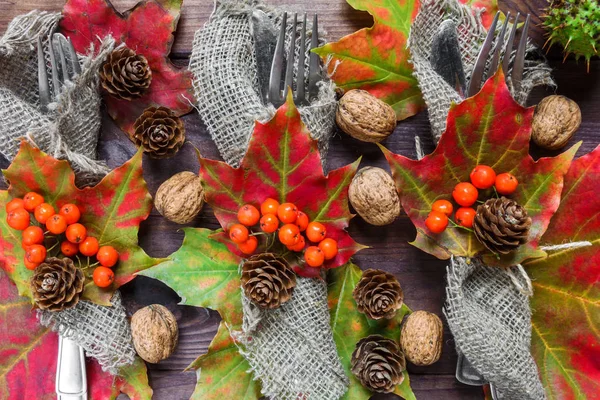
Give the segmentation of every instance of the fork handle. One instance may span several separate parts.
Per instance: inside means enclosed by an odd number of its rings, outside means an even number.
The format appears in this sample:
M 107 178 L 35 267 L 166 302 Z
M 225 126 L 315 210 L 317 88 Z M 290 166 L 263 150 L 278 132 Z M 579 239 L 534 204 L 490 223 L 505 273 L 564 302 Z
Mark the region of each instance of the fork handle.
M 60 336 L 59 339 L 59 347 L 56 380 L 56 391 L 58 400 L 87 400 L 87 381 L 84 350 L 73 341 Z

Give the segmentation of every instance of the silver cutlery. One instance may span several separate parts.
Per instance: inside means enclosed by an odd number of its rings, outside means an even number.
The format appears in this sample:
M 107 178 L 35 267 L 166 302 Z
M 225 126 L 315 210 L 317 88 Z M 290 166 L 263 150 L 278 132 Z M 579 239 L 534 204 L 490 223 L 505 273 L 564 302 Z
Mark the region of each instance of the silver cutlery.
M 49 57 L 51 77 L 48 77 L 46 58 L 41 39 L 38 38 L 37 48 L 38 54 L 38 77 L 40 106 L 43 111 L 47 113 L 49 104 L 59 96 L 67 81 L 71 81 L 82 72 L 76 52 L 70 40 L 61 34 L 53 34 L 49 40 L 49 48 L 47 53 Z M 58 400 L 87 400 L 87 382 L 84 350 L 74 342 L 70 340 L 60 336 L 56 377 L 56 391 Z
M 494 47 L 491 61 L 488 70 L 488 78 L 495 73 L 497 69 L 504 49 L 502 67 L 505 74 L 508 78 L 510 60 L 514 45 L 515 37 L 519 22 L 520 12 L 516 14 L 506 45 L 504 45 L 504 41 L 507 27 L 511 16 L 509 11 L 502 26 Z M 495 16 L 479 54 L 472 73 L 467 94 L 468 97 L 475 95 L 481 89 L 488 59 L 491 53 L 500 12 L 498 12 Z M 513 89 L 517 93 L 520 89 L 523 77 L 524 65 L 530 19 L 530 14 L 528 14 L 522 29 L 512 68 L 511 78 Z
M 310 101 L 317 97 L 319 90 L 317 84 L 322 78 L 320 70 L 320 60 L 318 55 L 311 52 L 309 56 L 308 89 L 306 91 L 305 82 L 306 32 L 306 23 L 307 17 L 305 13 L 304 16 L 300 39 L 298 64 L 296 78 L 296 85 L 293 85 L 297 28 L 297 14 L 294 14 L 291 37 L 290 48 L 287 58 L 287 65 L 285 59 L 285 44 L 288 14 L 284 13 L 272 63 L 269 84 L 268 99 L 270 103 L 277 107 L 281 106 L 285 101 L 288 88 L 297 87 L 294 96 L 294 100 L 297 105 L 308 105 Z M 313 20 L 310 49 L 318 48 L 318 19 L 316 13 Z M 285 77 L 282 89 L 282 75 L 285 63 Z

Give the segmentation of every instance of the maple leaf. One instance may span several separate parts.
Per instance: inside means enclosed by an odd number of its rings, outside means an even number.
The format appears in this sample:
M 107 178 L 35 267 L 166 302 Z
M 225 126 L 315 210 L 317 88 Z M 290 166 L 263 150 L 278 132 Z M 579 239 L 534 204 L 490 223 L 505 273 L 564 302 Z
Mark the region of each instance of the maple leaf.
M 398 121 L 419 113 L 425 106 L 416 77 L 413 76 L 413 65 L 409 62 L 410 54 L 406 44 L 411 24 L 419 9 L 420 0 L 346 0 L 355 9 L 369 12 L 374 17 L 374 25 L 370 28 L 364 28 L 333 43 L 329 43 L 315 50 L 328 64 L 329 71 L 338 87 L 344 90 L 359 89 L 365 90 L 389 104 L 395 109 Z
M 257 122 L 246 154 L 242 160 L 239 168 L 234 168 L 225 163 L 200 157 L 200 172 L 206 201 L 211 205 L 223 229 L 227 230 L 233 223 L 237 223 L 237 214 L 240 207 L 247 203 L 258 205 L 270 197 L 280 202 L 292 202 L 313 221 L 321 222 L 326 226 L 327 236 L 337 241 L 339 250 L 338 255 L 333 259 L 325 262 L 324 268 L 335 268 L 347 262 L 354 253 L 364 247 L 356 243 L 346 231 L 349 221 L 353 217 L 348 208 L 348 187 L 361 160 L 332 171 L 325 178 L 316 141 L 312 139 L 301 120 L 290 93 L 285 104 L 280 107 L 274 117 L 266 123 Z M 313 277 L 320 273 L 318 268 L 303 268 L 295 254 L 287 255 L 289 263 L 300 276 Z M 223 231 L 215 237 L 227 244 L 234 253 L 243 255 Z M 260 249 L 265 249 L 263 238 Z
M 460 2 L 471 7 L 476 15 L 482 9 L 481 16 L 482 22 L 485 29 L 489 29 L 495 15 L 499 10 L 497 0 L 459 0 Z
M 600 181 L 600 145 L 592 152 L 574 161 L 566 175 L 560 205 L 542 239 L 543 244 L 558 245 L 570 242 L 589 241 L 593 246 L 549 252 L 546 259 L 532 260 L 524 264 L 532 280 L 534 295 L 531 301 L 532 314 L 532 353 L 538 366 L 549 399 L 599 399 L 600 389 L 600 294 L 600 197 L 597 192 Z
M 68 0 L 63 9 L 63 17 L 60 23 L 60 28 L 65 35 L 71 39 L 77 52 L 85 54 L 92 44 L 97 46 L 103 38 L 112 34 L 117 44 L 125 43 L 129 48 L 146 57 L 152 71 L 152 79 L 149 89 L 142 97 L 133 101 L 121 100 L 109 95 L 105 96 L 108 113 L 121 129 L 129 135 L 133 134 L 133 124 L 146 108 L 162 106 L 169 108 L 177 115 L 184 115 L 192 110 L 190 99 L 194 99 L 192 88 L 192 73 L 184 68 L 176 68 L 168 58 L 174 39 L 173 33 L 176 29 L 183 0 L 148 0 L 139 2 L 131 9 L 123 13 L 117 11 L 109 0 Z
M 339 356 L 345 371 L 350 380 L 350 387 L 341 400 L 365 400 L 370 398 L 373 393 L 363 386 L 351 371 L 351 356 L 359 340 L 373 334 L 378 334 L 397 341 L 399 336 L 400 326 L 405 315 L 410 314 L 410 309 L 404 304 L 393 319 L 371 320 L 364 314 L 359 312 L 352 293 L 362 276 L 362 270 L 351 262 L 341 267 L 328 272 L 328 301 L 331 312 L 331 325 Z M 394 393 L 408 400 L 415 400 L 416 398 L 410 386 L 408 371 L 403 371 L 404 379 L 402 383 L 396 386 Z
M 139 224 L 148 217 L 152 206 L 151 198 L 142 174 L 142 152 L 140 151 L 126 163 L 110 172 L 98 185 L 79 190 L 74 183 L 74 173 L 67 161 L 57 160 L 24 141 L 13 162 L 3 174 L 10 183 L 8 191 L 0 191 L 0 267 L 5 270 L 16 285 L 21 295 L 32 298 L 29 281 L 34 272 L 24 267 L 24 251 L 21 246 L 21 233 L 9 227 L 6 221 L 5 205 L 11 198 L 22 197 L 28 192 L 33 191 L 39 193 L 57 210 L 63 205 L 69 203 L 76 204 L 81 211 L 80 223 L 86 227 L 88 235 L 98 239 L 100 246 L 111 245 L 119 252 L 119 262 L 114 269 L 115 281 L 110 288 L 104 289 L 97 287 L 89 277 L 92 271 L 85 271 L 88 276 L 82 297 L 100 305 L 110 305 L 110 300 L 115 290 L 134 278 L 134 273 L 157 264 L 164 260 L 151 258 L 137 245 Z M 85 267 L 88 260 L 75 257 L 76 266 L 80 261 Z
M 32 311 L 29 299 L 19 296 L 15 287 L 5 273 L 0 271 L 0 399 L 56 399 L 55 384 L 58 347 L 58 337 L 56 333 L 38 323 L 36 313 Z M 132 400 L 151 399 L 152 391 L 148 383 L 146 365 L 137 357 L 135 363 L 120 370 L 120 376 L 116 378 L 107 372 L 103 372 L 99 364 L 94 360 L 89 359 L 86 363 L 89 399 L 94 400 L 116 399 L 120 393 L 126 393 Z
M 232 328 L 237 329 L 242 325 L 242 309 L 240 289 L 241 285 L 239 270 L 240 258 L 230 252 L 226 245 L 210 238 L 214 232 L 208 229 L 184 228 L 185 236 L 181 247 L 169 257 L 169 260 L 138 274 L 160 280 L 173 289 L 182 299 L 180 304 L 210 308 L 219 312 L 224 321 Z
M 225 323 L 221 322 L 217 333 L 210 345 L 207 353 L 201 356 L 188 367 L 197 370 L 199 374 L 195 389 L 190 400 L 221 400 L 225 399 L 248 400 L 255 400 L 261 398 L 261 391 L 259 382 L 254 380 L 249 363 L 239 352 L 237 345 L 231 337 L 229 330 Z
M 411 244 L 441 259 L 448 259 L 451 255 L 472 257 L 481 253 L 485 262 L 491 265 L 515 265 L 526 259 L 544 256 L 544 252 L 537 249 L 537 244 L 559 205 L 564 176 L 580 143 L 557 157 L 541 158 L 536 162 L 529 154 L 529 146 L 533 108 L 524 108 L 514 101 L 505 83 L 504 75 L 501 70 L 488 80 L 478 94 L 450 107 L 447 123 L 447 128 L 434 152 L 420 160 L 414 160 L 394 154 L 380 145 L 390 165 L 397 189 L 401 195 L 402 206 L 417 229 L 417 237 Z M 483 246 L 471 232 L 463 229 L 450 227 L 438 235 L 431 234 L 425 226 L 425 220 L 434 201 L 438 199 L 451 199 L 452 190 L 457 183 L 469 180 L 469 174 L 474 167 L 481 164 L 491 166 L 497 173 L 510 172 L 518 178 L 519 184 L 516 192 L 510 197 L 526 208 L 532 220 L 528 243 L 507 255 L 499 257 L 484 250 Z M 490 198 L 494 193 L 482 192 L 479 199 Z

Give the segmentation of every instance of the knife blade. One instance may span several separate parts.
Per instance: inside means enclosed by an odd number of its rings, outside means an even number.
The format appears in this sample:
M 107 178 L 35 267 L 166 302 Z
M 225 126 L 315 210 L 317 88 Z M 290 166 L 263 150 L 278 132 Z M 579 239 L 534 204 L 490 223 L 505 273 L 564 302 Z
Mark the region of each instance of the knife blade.
M 257 72 L 261 97 L 265 105 L 269 103 L 267 98 L 271 68 L 277 41 L 277 30 L 271 18 L 262 10 L 254 10 L 251 19 L 251 30 L 254 40 L 254 47 L 257 66 Z
M 466 79 L 458 39 L 456 23 L 453 20 L 449 19 L 443 21 L 440 25 L 437 32 L 434 37 L 432 43 L 430 61 L 433 69 L 463 97 L 466 91 Z

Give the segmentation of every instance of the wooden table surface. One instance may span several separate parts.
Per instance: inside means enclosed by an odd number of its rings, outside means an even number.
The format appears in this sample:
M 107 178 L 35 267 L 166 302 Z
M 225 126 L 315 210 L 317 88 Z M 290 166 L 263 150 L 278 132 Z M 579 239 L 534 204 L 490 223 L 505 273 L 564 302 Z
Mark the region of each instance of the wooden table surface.
M 394 223 L 385 227 L 373 227 L 356 218 L 350 223 L 350 233 L 359 242 L 372 247 L 358 253 L 353 260 L 363 268 L 380 268 L 395 273 L 403 286 L 406 303 L 414 310 L 423 309 L 440 315 L 444 299 L 445 277 L 445 263 L 426 254 L 408 244 L 415 236 L 415 230 L 407 217 L 403 215 Z M 130 314 L 146 304 L 159 303 L 166 305 L 176 314 L 180 329 L 180 344 L 172 357 L 156 365 L 149 365 L 150 381 L 155 393 L 154 398 L 171 400 L 188 399 L 194 389 L 196 378 L 193 372 L 180 372 L 205 350 L 216 332 L 219 318 L 216 312 L 204 309 L 177 305 L 179 298 L 173 291 L 161 283 L 141 276 L 123 288 L 123 294 Z M 600 73 L 600 61 L 594 60 L 587 75 L 584 63 L 568 60 L 564 65 L 557 52 L 551 53 L 550 58 L 559 87 L 558 92 L 577 101 L 582 109 L 583 123 L 575 139 L 585 141 L 577 155 L 593 150 L 600 140 L 600 88 L 598 84 Z M 452 336 L 446 327 L 442 359 L 432 366 L 425 368 L 409 366 L 412 386 L 417 398 L 427 400 L 482 399 L 482 389 L 459 384 L 454 377 L 456 358 Z M 326 29 L 330 40 L 336 40 L 344 35 L 371 24 L 369 14 L 355 11 L 343 0 L 330 0 L 317 3 L 313 0 L 271 0 L 270 3 L 319 13 L 320 25 Z M 140 243 L 151 256 L 164 257 L 178 249 L 183 238 L 180 226 L 167 221 L 154 210 L 140 228 Z M 185 0 L 172 57 L 177 64 L 186 65 L 190 52 L 193 35 L 207 20 L 213 8 L 213 0 Z M 388 168 L 382 155 L 375 145 L 358 142 L 343 134 L 337 134 L 332 141 L 328 158 L 329 168 L 335 168 L 350 163 L 363 154 L 363 165 L 374 165 Z M 188 144 L 173 158 L 166 160 L 144 159 L 144 174 L 153 195 L 161 183 L 175 173 L 184 170 L 197 171 L 198 165 L 192 146 Z M 399 124 L 395 132 L 384 144 L 394 152 L 415 157 L 414 136 L 419 134 L 424 140 L 427 152 L 432 150 L 427 113 L 424 112 Z M 105 116 L 99 156 L 106 159 L 111 167 L 119 165 L 133 155 L 136 149 L 109 119 Z M 7 25 L 14 16 L 35 9 L 60 10 L 64 0 L 0 0 L 0 32 L 4 32 Z M 205 156 L 219 158 L 217 151 L 197 113 L 184 117 L 188 140 L 200 149 Z M 200 216 L 190 226 L 217 228 L 218 224 L 209 207 L 205 207 Z M 500 4 L 503 9 L 535 9 L 543 0 L 516 1 L 506 0 Z M 135 0 L 113 0 L 114 6 L 122 12 L 136 4 Z M 534 104 L 550 92 L 539 91 L 534 94 L 530 102 Z M 543 40 L 538 30 L 533 35 L 538 42 Z M 546 155 L 535 148 L 534 155 Z

